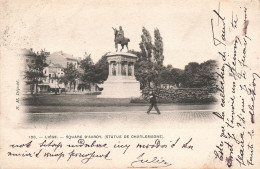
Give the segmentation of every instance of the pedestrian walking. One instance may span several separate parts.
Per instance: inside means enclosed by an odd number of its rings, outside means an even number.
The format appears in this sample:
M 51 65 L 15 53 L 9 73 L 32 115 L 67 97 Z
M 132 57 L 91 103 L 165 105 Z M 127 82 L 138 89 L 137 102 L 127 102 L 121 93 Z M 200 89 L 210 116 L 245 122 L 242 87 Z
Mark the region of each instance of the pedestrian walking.
M 150 102 L 151 104 L 148 109 L 147 114 L 149 114 L 153 107 L 154 107 L 158 114 L 160 115 L 161 114 L 157 106 L 157 104 L 156 95 L 152 92 L 150 95 Z

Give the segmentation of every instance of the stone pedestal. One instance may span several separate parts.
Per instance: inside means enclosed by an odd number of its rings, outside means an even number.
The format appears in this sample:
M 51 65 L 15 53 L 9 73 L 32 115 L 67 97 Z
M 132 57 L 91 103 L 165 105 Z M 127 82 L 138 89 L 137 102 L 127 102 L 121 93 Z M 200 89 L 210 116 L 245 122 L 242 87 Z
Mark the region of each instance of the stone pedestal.
M 108 79 L 104 82 L 103 86 L 103 90 L 101 94 L 97 97 L 104 98 L 122 98 L 141 97 L 140 84 L 135 78 L 134 73 L 134 63 L 136 62 L 137 56 L 134 55 L 129 53 L 117 52 L 113 52 L 115 53 L 109 53 L 107 56 L 107 60 L 109 64 L 109 72 Z

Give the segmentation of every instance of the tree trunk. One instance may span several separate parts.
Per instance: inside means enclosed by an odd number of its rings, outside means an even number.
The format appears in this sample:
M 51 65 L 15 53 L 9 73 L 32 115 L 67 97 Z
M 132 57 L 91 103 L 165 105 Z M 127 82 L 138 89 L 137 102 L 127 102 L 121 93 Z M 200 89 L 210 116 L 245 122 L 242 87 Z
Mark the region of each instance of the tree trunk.
M 33 99 L 34 103 L 38 105 L 38 102 L 36 96 L 37 88 L 37 84 L 35 82 L 33 85 Z
M 34 95 L 38 94 L 37 93 L 37 83 L 35 83 L 34 86 Z
M 33 82 L 30 86 L 31 95 L 33 95 L 34 88 L 34 84 Z
M 37 96 L 39 92 L 38 89 L 38 80 L 36 83 L 36 94 Z

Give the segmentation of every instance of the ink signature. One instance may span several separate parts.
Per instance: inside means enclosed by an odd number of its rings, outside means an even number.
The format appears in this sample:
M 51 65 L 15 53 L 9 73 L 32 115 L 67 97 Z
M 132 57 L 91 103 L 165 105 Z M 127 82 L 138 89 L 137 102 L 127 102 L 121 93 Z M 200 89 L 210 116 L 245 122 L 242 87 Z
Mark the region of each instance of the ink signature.
M 144 158 L 145 153 L 143 153 L 139 156 L 138 156 L 136 161 L 131 162 L 131 166 L 128 168 L 159 168 L 171 166 L 173 164 L 171 164 L 167 162 L 163 159 L 161 158 L 160 160 L 158 157 L 154 157 L 151 159 Z

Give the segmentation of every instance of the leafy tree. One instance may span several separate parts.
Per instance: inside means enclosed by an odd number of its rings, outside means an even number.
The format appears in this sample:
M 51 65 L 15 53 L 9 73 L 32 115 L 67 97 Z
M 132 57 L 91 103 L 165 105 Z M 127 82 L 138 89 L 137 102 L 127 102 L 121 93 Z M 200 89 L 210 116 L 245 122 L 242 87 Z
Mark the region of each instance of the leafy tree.
M 161 71 L 159 75 L 160 81 L 159 79 L 160 83 L 165 84 L 171 84 L 171 78 L 172 80 L 171 75 L 171 71 L 168 69 L 164 67 L 162 71 Z
M 65 86 L 65 92 L 66 94 L 67 85 L 69 84 L 69 80 L 65 77 L 67 76 L 61 76 L 59 79 L 59 80 L 62 84 L 63 82 Z
M 83 71 L 83 73 L 81 75 L 81 79 L 84 83 L 88 84 L 96 82 L 95 81 L 95 70 L 94 63 L 91 57 L 91 54 L 89 54 L 85 53 L 85 57 L 80 63 L 80 67 Z
M 163 45 L 162 38 L 160 34 L 159 29 L 155 28 L 154 34 L 155 40 L 153 45 L 152 40 L 152 38 L 148 30 L 144 27 L 143 26 L 141 38 L 141 42 L 139 44 L 141 51 L 142 52 L 130 51 L 130 52 L 137 55 L 138 57 L 137 63 L 135 65 L 135 75 L 137 79 L 140 83 L 141 85 L 141 89 L 148 87 L 154 87 L 159 86 L 161 82 L 162 83 L 163 79 L 161 75 L 160 76 L 162 69 L 163 71 L 163 62 L 164 58 L 163 53 Z M 150 85 L 152 84 L 153 86 Z
M 154 38 L 155 36 L 154 43 L 154 49 L 153 47 L 154 56 L 155 60 L 158 64 L 163 65 L 164 58 L 163 51 L 163 45 L 162 36 L 161 38 L 160 32 L 158 28 L 157 27 L 154 31 Z
M 39 52 L 33 52 L 33 55 L 31 55 L 35 58 L 35 62 L 27 65 L 28 67 L 28 68 L 25 72 L 24 77 L 27 81 L 26 83 L 32 86 L 31 89 L 31 94 L 33 94 L 33 91 L 36 91 L 35 95 L 36 94 L 38 93 L 38 84 L 42 82 L 42 78 L 45 78 L 45 76 L 43 72 L 43 69 L 49 65 L 46 63 L 46 59 L 48 56 L 48 52 L 44 51 L 46 50 L 42 50 Z
M 203 86 L 214 87 L 216 85 L 217 77 L 215 71 L 216 73 L 217 64 L 216 60 L 209 60 L 200 64 L 200 71 L 201 85 Z
M 160 83 L 160 79 L 159 75 L 162 70 L 162 66 L 152 62 L 148 61 L 140 61 L 135 63 L 135 75 L 136 79 L 140 82 L 141 89 L 143 89 L 147 87 L 155 87 L 159 85 Z
M 166 67 L 167 70 L 172 70 L 173 68 L 174 67 L 170 64 L 169 63 Z
M 214 87 L 216 82 L 216 77 L 215 70 L 217 66 L 217 62 L 214 60 L 209 60 L 200 64 L 196 63 L 197 62 L 192 62 L 185 66 L 185 68 L 182 83 L 184 88 L 185 87 L 197 88 L 204 87 Z
M 87 84 L 103 83 L 107 78 L 108 76 L 108 64 L 106 60 L 106 55 L 108 54 L 103 55 L 99 61 L 95 64 L 94 63 L 92 59 L 90 54 L 89 53 L 80 63 L 80 68 L 83 69 L 83 72 L 81 76 L 81 80 Z
M 91 57 L 91 54 L 89 54 L 85 52 L 84 57 L 83 61 L 82 59 L 80 63 L 80 68 L 83 69 L 84 72 L 87 72 L 90 68 L 91 70 L 91 68 L 94 64 L 94 63 Z
M 140 43 L 139 44 L 141 51 L 142 55 L 141 60 L 151 61 L 151 58 L 153 58 L 153 48 L 152 39 L 150 34 L 148 30 L 144 27 L 143 27 L 142 31 L 143 35 L 142 33 L 141 38 L 142 39 Z
M 80 78 L 79 77 L 79 73 L 78 71 L 72 63 L 71 63 L 67 65 L 69 66 L 68 67 L 64 69 L 64 77 L 62 79 L 63 82 L 69 82 L 70 86 L 70 90 L 71 90 L 71 86 L 73 83 L 74 87 L 74 91 L 75 89 L 76 79 Z
M 177 68 L 173 68 L 172 70 L 171 68 L 171 73 L 170 77 L 171 81 L 170 84 L 175 85 L 178 87 L 180 87 L 180 86 L 182 82 L 184 72 L 185 71 Z
M 137 56 L 137 62 L 142 61 L 143 56 L 142 58 L 142 52 L 133 50 L 130 50 L 127 52 L 133 54 Z
M 106 56 L 107 54 L 108 53 L 104 54 L 101 58 L 95 65 L 95 70 L 97 81 L 97 83 L 102 83 L 107 79 L 109 72 L 108 72 L 109 67 Z
M 135 63 L 135 76 L 136 78 L 140 83 L 141 90 L 142 89 L 146 87 L 150 87 L 150 83 L 153 79 L 154 73 L 152 70 L 153 66 L 153 63 L 151 62 L 144 61 L 140 61 Z
M 174 68 L 173 69 L 171 65 L 170 66 L 164 67 L 163 68 L 159 75 L 160 77 L 160 82 L 164 84 L 175 85 L 178 87 L 180 87 L 181 82 L 184 71 L 180 69 Z
M 185 66 L 184 72 L 182 80 L 182 83 L 183 87 L 200 87 L 199 78 L 200 67 L 199 63 L 195 62 L 190 62 L 189 64 Z

